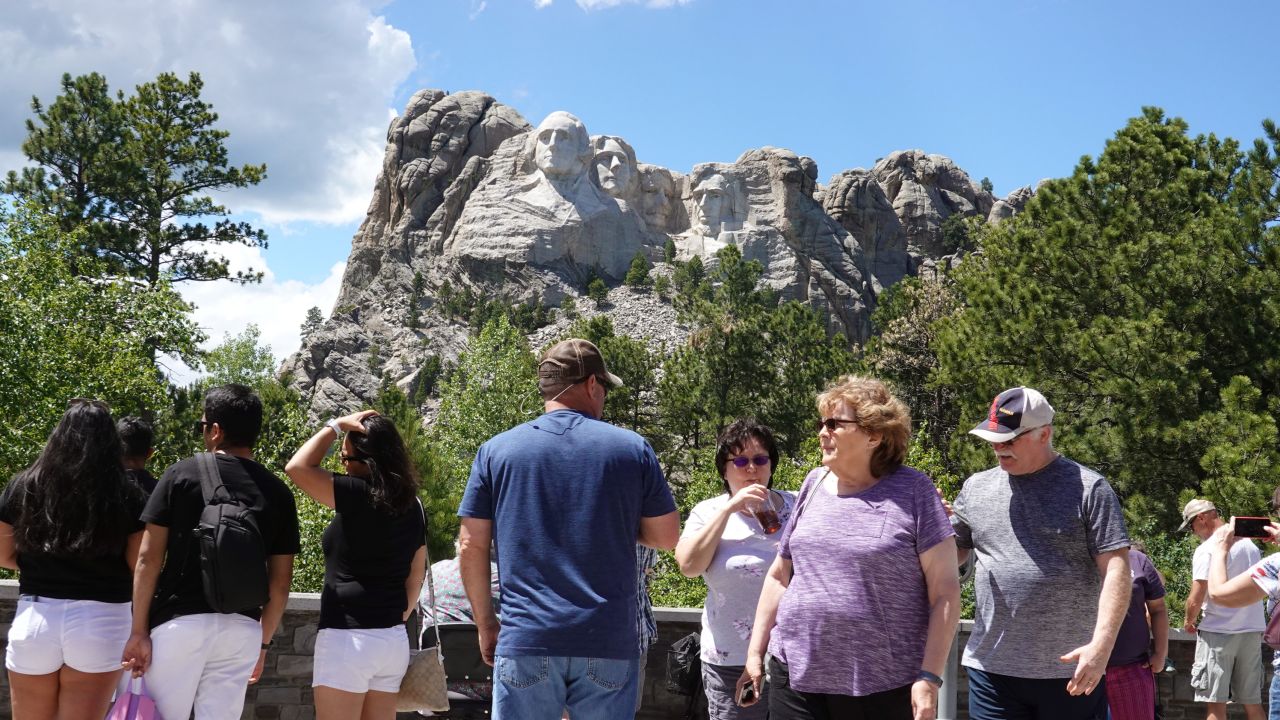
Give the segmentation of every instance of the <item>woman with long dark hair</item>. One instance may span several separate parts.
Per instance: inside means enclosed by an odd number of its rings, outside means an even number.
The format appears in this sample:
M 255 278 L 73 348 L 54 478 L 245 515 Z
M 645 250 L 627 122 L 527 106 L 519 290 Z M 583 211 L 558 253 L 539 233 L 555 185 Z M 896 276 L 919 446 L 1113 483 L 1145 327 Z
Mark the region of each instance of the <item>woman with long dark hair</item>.
M 5 664 L 9 675 L 13 718 L 103 717 L 121 671 L 120 656 L 130 632 L 132 576 L 144 525 L 139 518 L 146 499 L 141 489 L 126 475 L 122 460 L 122 445 L 108 406 L 98 401 L 73 399 L 35 463 L 15 476 L 0 495 L 0 566 L 19 571 L 19 603 L 9 632 Z
M 393 720 L 396 695 L 409 661 L 409 646 L 404 624 L 416 603 L 425 575 L 425 516 L 417 497 L 418 477 L 394 424 L 370 409 L 330 421 L 297 451 L 284 470 L 292 482 L 315 501 L 337 511 L 323 535 L 325 577 L 321 600 L 321 618 L 315 647 L 313 683 L 317 720 Z M 346 474 L 334 474 L 320 467 L 334 440 L 345 432 L 340 455 Z

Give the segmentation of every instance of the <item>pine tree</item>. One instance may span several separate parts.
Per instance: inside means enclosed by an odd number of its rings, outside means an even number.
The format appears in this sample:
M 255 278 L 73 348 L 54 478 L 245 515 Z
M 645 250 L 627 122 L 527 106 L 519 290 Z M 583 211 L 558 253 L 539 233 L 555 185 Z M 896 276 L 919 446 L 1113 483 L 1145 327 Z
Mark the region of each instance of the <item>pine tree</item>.
M 642 252 L 637 252 L 632 261 L 628 271 L 624 279 L 624 283 L 629 287 L 637 289 L 643 289 L 648 287 L 652 282 L 649 276 L 650 264 Z
M 409 302 L 407 325 L 410 329 L 417 330 L 419 327 L 421 310 L 420 305 L 422 298 L 424 287 L 424 278 L 421 272 L 415 272 Z
M 81 77 L 62 76 L 62 93 L 47 109 L 37 98 L 31 102 L 36 119 L 27 123 L 28 136 L 22 149 L 35 166 L 7 176 L 4 191 L 34 202 L 56 217 L 64 230 L 85 225 L 85 252 L 108 260 L 116 272 L 142 279 L 153 287 L 163 280 L 174 282 L 232 279 L 238 282 L 259 282 L 262 274 L 253 270 L 232 272 L 225 258 L 207 247 L 229 244 L 266 247 L 266 234 L 244 222 L 219 219 L 211 226 L 204 224 L 208 218 L 226 218 L 231 212 L 204 193 L 254 186 L 265 178 L 265 165 L 229 166 L 226 142 L 229 132 L 214 128 L 219 116 L 200 97 L 204 82 L 193 72 L 185 82 L 172 73 L 161 73 L 155 80 L 137 86 L 134 96 L 110 95 L 105 78 L 93 73 Z
M 300 337 L 304 342 L 323 327 L 324 317 L 319 307 L 313 306 L 308 311 L 300 329 Z
M 1280 279 L 1279 133 L 1273 123 L 1264 123 L 1267 139 L 1258 141 L 1246 156 L 1232 139 L 1188 135 L 1186 123 L 1149 107 L 1114 135 L 1097 159 L 1084 158 L 1070 177 L 1045 183 L 1022 214 L 981 232 L 982 254 L 968 259 L 953 272 L 963 309 L 938 325 L 939 370 L 933 380 L 957 388 L 966 417 L 980 417 L 993 394 L 1010 385 L 1029 384 L 1042 390 L 1058 410 L 1056 443 L 1070 456 L 1103 471 L 1132 502 L 1138 494 L 1148 496 L 1168 527 L 1176 523 L 1179 492 L 1210 493 L 1223 468 L 1240 466 L 1227 458 L 1230 445 L 1253 441 L 1208 429 L 1216 421 L 1233 424 L 1222 412 L 1280 415 Z M 957 439 L 957 453 L 969 453 L 969 468 L 990 464 L 989 451 Z M 1268 460 L 1251 481 L 1268 489 L 1280 481 Z M 1260 417 L 1248 437 L 1276 437 Z M 1247 386 L 1261 394 L 1256 402 L 1248 400 Z

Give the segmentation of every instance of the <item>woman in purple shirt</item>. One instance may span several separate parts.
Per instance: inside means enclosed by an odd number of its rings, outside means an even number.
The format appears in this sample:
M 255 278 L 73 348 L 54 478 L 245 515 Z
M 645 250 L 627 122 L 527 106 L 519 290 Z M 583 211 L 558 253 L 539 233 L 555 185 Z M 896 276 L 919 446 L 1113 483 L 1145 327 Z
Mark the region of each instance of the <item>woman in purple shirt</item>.
M 808 473 L 791 519 L 782 532 L 778 556 L 768 571 L 758 604 L 744 673 L 738 683 L 739 695 L 758 696 L 765 675 L 763 657 L 769 650 L 769 709 L 772 720 L 822 718 L 935 719 L 942 674 L 958 620 L 960 601 L 954 535 L 932 481 L 924 474 L 903 465 L 910 432 L 909 410 L 876 379 L 846 375 L 817 398 L 822 467 Z

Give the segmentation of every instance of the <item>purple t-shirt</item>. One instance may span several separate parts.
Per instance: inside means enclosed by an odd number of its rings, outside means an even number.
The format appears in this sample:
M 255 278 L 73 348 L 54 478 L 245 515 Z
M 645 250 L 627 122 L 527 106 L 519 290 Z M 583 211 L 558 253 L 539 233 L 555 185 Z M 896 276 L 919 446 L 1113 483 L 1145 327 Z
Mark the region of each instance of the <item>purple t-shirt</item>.
M 791 687 L 798 691 L 863 696 L 914 683 L 921 667 L 930 612 L 926 584 L 918 556 L 954 534 L 930 477 L 904 465 L 886 475 L 868 490 L 848 496 L 834 495 L 822 485 L 827 468 L 813 469 L 804 482 L 793 514 L 780 537 L 779 555 L 792 561 L 794 576 L 781 599 L 769 647 L 770 654 L 788 665 Z
M 1150 645 L 1151 637 L 1146 616 L 1146 602 L 1165 597 L 1165 589 L 1158 573 L 1146 555 L 1139 551 L 1131 548 L 1129 554 L 1132 583 L 1132 594 L 1127 613 L 1120 628 L 1107 667 L 1115 667 L 1148 662 Z

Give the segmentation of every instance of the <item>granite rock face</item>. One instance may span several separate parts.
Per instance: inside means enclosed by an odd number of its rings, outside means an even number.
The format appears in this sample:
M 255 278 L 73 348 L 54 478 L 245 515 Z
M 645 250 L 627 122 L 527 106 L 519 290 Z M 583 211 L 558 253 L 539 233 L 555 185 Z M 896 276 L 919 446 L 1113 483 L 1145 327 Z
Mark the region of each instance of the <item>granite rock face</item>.
M 326 415 L 369 404 L 387 379 L 412 392 L 424 361 L 432 355 L 452 361 L 465 346 L 469 328 L 439 311 L 443 293 L 555 308 L 584 294 L 588 279 L 599 276 L 614 288 L 607 310 L 619 330 L 671 348 L 687 337 L 671 310 L 654 296 L 616 287 L 637 254 L 654 263 L 657 275 L 671 272 L 662 259 L 666 243 L 675 243 L 679 260 L 697 256 L 714 265 L 717 250 L 731 244 L 764 267 L 763 281 L 781 297 L 809 303 L 827 319 L 828 328 L 856 345 L 867 341 L 877 293 L 943 255 L 941 224 L 955 213 L 999 220 L 1019 211 L 1031 194 L 1027 188 L 997 202 L 948 159 L 914 150 L 895 152 L 868 169 L 843 171 L 819 187 L 817 163 L 773 146 L 747 151 L 733 163 L 702 163 L 686 174 L 638 161 L 637 152 L 623 137 L 589 134 L 580 119 L 559 110 L 534 127 L 511 108 L 482 93 L 421 90 L 389 127 L 384 158 L 365 220 L 355 236 L 336 306 L 322 329 L 312 334 L 283 368 L 311 399 L 313 415 Z M 563 317 L 529 337 L 536 347 L 569 324 Z

